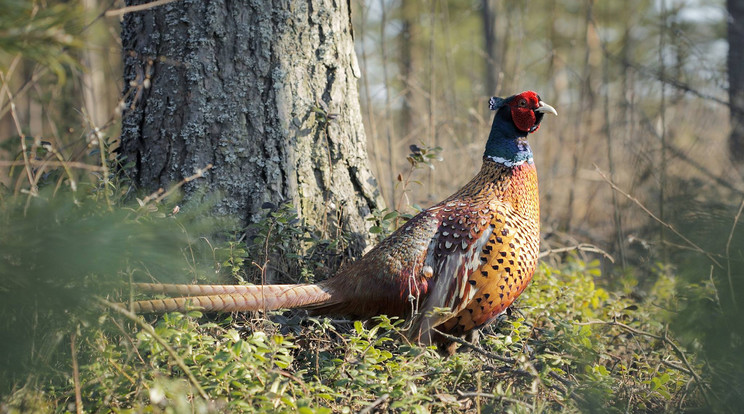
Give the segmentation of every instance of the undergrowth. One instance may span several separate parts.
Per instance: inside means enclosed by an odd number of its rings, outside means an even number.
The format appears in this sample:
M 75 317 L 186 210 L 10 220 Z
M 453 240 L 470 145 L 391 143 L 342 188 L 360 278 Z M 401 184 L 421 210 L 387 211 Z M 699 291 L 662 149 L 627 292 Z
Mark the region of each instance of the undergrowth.
M 258 412 L 356 412 L 371 410 L 418 413 L 460 410 L 471 412 L 619 412 L 636 411 L 667 412 L 703 404 L 704 395 L 694 373 L 700 367 L 674 353 L 675 342 L 666 335 L 665 320 L 658 320 L 655 307 L 673 300 L 674 292 L 663 275 L 644 303 L 597 288 L 598 264 L 569 257 L 557 267 L 542 265 L 513 312 L 482 332 L 479 342 L 462 346 L 454 356 L 444 359 L 434 348 L 408 343 L 400 329 L 401 321 L 381 317 L 367 322 L 306 318 L 294 311 L 265 316 L 241 314 L 207 318 L 197 312 L 168 314 L 151 321 L 114 311 L 108 312 L 89 324 L 78 324 L 74 336 L 82 402 L 87 412 Z M 55 412 L 73 411 L 75 386 L 71 366 L 58 365 L 57 378 L 36 374 L 4 400 L 4 411 L 25 411 L 31 407 L 43 407 Z

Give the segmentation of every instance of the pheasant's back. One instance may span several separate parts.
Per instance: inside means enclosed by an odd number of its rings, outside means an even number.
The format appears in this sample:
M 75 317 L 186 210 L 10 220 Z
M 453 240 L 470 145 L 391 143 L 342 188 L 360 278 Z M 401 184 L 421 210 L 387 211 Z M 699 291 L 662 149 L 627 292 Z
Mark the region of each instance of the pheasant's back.
M 335 293 L 337 299 L 313 308 L 314 313 L 342 315 L 355 318 L 369 318 L 382 314 L 393 316 L 407 317 L 413 313 L 412 299 L 428 294 L 431 274 L 425 269 L 424 260 L 431 240 L 440 225 L 435 214 L 427 209 L 411 219 L 358 260 L 341 269 L 334 277 L 320 283 Z

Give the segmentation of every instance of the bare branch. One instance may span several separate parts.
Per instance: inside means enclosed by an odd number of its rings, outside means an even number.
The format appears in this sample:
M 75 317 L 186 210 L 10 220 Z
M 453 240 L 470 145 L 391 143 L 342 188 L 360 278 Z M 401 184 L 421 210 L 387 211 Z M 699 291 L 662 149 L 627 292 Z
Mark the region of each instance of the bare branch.
M 132 6 L 125 7 L 117 9 L 109 10 L 105 12 L 105 17 L 112 17 L 121 16 L 125 14 L 130 13 L 152 9 L 152 8 L 167 4 L 179 0 L 157 0 L 152 2 L 144 4 Z
M 461 345 L 471 349 L 491 359 L 492 359 L 511 364 L 517 363 L 515 359 L 508 358 L 497 355 L 482 348 L 474 345 L 467 341 L 459 337 L 452 335 L 444 333 L 436 329 L 432 329 L 446 339 L 457 343 Z
M 382 404 L 389 399 L 390 395 L 387 393 L 385 393 L 369 405 L 363 409 L 358 413 L 363 414 L 367 414 L 373 412 L 374 409 L 378 406 Z
M 538 258 L 542 258 L 548 256 L 552 254 L 562 253 L 572 251 L 582 251 L 587 252 L 598 253 L 602 255 L 607 258 L 610 262 L 614 263 L 615 261 L 614 257 L 605 251 L 591 244 L 585 243 L 581 243 L 575 246 L 571 246 L 560 248 L 550 249 L 539 253 Z

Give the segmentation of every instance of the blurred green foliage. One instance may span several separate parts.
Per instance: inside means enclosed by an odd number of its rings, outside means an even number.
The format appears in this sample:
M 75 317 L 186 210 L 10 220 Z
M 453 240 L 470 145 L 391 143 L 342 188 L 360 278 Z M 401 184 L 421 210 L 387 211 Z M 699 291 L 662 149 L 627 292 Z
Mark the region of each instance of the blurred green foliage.
M 96 296 L 104 297 L 123 287 L 131 275 L 141 281 L 157 280 L 186 282 L 214 274 L 213 264 L 203 260 L 189 260 L 189 256 L 199 256 L 204 245 L 197 237 L 214 233 L 228 221 L 211 219 L 206 213 L 210 205 L 184 205 L 179 216 L 166 215 L 155 209 L 135 208 L 125 205 L 108 208 L 108 204 L 88 197 L 75 199 L 68 191 L 55 195 L 49 187 L 33 198 L 11 197 L 0 205 L 0 330 L 0 334 L 4 339 L 0 345 L 0 389 L 4 390 L 29 368 L 46 366 L 57 350 L 60 340 L 80 323 L 88 323 L 100 314 L 100 308 L 95 301 Z
M 744 405 L 744 323 L 740 317 L 744 299 L 744 228 L 742 224 L 742 204 L 734 204 L 737 200 L 729 200 L 706 192 L 698 195 L 698 201 L 688 201 L 681 214 L 675 218 L 674 225 L 691 238 L 702 248 L 702 253 L 692 248 L 672 250 L 673 271 L 677 274 L 678 298 L 666 309 L 673 321 L 672 327 L 688 347 L 696 351 L 704 363 L 705 371 L 710 378 L 712 394 L 711 405 L 718 411 L 730 411 Z
M 49 4 L 26 0 L 0 0 L 0 68 L 3 71 L 7 70 L 12 57 L 17 54 L 39 63 L 48 68 L 57 76 L 59 82 L 63 82 L 66 78 L 65 66 L 78 66 L 78 60 L 68 52 L 82 48 L 83 44 L 81 34 L 84 27 L 83 10 L 74 2 L 70 3 L 66 2 Z

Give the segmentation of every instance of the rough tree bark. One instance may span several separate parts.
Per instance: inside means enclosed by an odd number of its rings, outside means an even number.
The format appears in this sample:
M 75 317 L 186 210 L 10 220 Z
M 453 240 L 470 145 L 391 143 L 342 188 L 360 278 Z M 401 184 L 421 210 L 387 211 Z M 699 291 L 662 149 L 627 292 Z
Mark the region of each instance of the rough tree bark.
M 729 81 L 729 92 L 730 112 L 731 132 L 729 138 L 729 147 L 731 154 L 731 158 L 737 165 L 744 165 L 744 47 L 744 3 L 740 0 L 727 0 L 726 5 L 728 13 L 727 35 L 729 46 L 727 65 Z
M 224 197 L 216 208 L 218 213 L 238 215 L 246 224 L 259 217 L 263 202 L 292 202 L 307 225 L 343 229 L 355 235 L 350 254 L 360 254 L 368 240 L 365 218 L 371 210 L 383 206 L 374 176 L 370 172 L 357 89 L 358 68 L 353 43 L 349 4 L 339 0 L 275 1 L 181 0 L 148 10 L 127 14 L 122 23 L 124 72 L 130 98 L 123 119 L 121 153 L 136 164 L 130 172 L 135 185 L 150 190 L 171 185 L 210 163 L 214 165 L 205 178 L 185 185 L 186 195 L 193 194 L 198 185 L 221 191 Z M 327 124 L 323 120 L 323 108 L 337 116 Z

